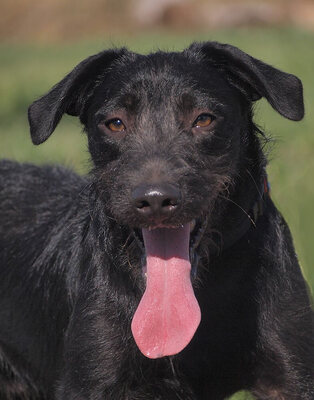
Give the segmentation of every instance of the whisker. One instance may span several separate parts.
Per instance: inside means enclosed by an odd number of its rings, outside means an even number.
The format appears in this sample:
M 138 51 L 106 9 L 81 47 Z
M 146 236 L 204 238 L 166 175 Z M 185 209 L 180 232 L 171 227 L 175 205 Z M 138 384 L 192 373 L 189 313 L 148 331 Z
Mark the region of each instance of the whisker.
M 238 204 L 229 198 L 225 197 L 226 196 L 219 195 L 219 197 L 223 198 L 223 199 L 228 201 L 230 202 L 239 208 L 248 218 L 251 222 L 256 229 L 256 225 L 254 221 L 250 215 Z
M 257 183 L 252 175 L 249 170 L 246 170 L 246 171 L 252 180 L 261 198 L 263 197 L 263 193 L 261 192 L 259 187 L 258 187 Z
M 127 245 L 132 236 L 132 233 L 130 233 L 127 238 L 125 242 L 122 246 L 122 249 L 124 249 Z

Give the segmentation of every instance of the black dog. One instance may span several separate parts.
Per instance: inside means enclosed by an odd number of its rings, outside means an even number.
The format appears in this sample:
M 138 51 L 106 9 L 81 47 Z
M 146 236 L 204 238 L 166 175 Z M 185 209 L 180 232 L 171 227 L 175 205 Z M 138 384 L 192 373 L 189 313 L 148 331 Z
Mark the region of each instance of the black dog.
M 264 96 L 283 117 L 299 121 L 303 116 L 302 84 L 295 76 L 282 72 L 253 58 L 232 46 L 211 42 L 193 45 L 181 53 L 156 53 L 144 56 L 123 49 L 105 51 L 83 61 L 47 94 L 30 106 L 29 113 L 32 140 L 36 145 L 44 142 L 53 131 L 64 113 L 79 116 L 86 131 L 94 169 L 86 179 L 59 167 L 41 167 L 4 161 L 0 165 L 0 399 L 117 400 L 170 400 L 223 399 L 242 389 L 250 390 L 258 399 L 314 400 L 314 340 L 313 317 L 306 286 L 299 268 L 288 227 L 269 197 L 262 134 L 252 121 L 252 103 Z

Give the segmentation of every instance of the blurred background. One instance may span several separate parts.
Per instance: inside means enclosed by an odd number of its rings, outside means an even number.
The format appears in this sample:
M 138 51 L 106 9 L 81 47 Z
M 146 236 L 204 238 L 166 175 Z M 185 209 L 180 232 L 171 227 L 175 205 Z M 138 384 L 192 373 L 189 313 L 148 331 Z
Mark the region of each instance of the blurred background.
M 292 122 L 280 117 L 263 99 L 255 105 L 255 120 L 266 133 L 273 139 L 267 149 L 270 162 L 268 169 L 273 199 L 286 218 L 291 228 L 302 268 L 311 289 L 314 290 L 314 243 L 313 239 L 314 205 L 314 111 L 314 0 L 99 0 L 1 0 L 0 29 L 0 157 L 37 163 L 62 163 L 82 174 L 89 170 L 89 160 L 84 133 L 76 119 L 65 116 L 54 134 L 47 142 L 37 147 L 31 144 L 27 120 L 27 107 L 36 98 L 43 94 L 85 57 L 112 46 L 126 46 L 133 50 L 144 53 L 155 49 L 181 50 L 194 40 L 214 40 L 230 43 L 253 55 L 283 70 L 299 76 L 304 83 L 306 118 L 300 123 Z M 244 393 L 238 393 L 231 400 L 241 400 L 249 397 Z

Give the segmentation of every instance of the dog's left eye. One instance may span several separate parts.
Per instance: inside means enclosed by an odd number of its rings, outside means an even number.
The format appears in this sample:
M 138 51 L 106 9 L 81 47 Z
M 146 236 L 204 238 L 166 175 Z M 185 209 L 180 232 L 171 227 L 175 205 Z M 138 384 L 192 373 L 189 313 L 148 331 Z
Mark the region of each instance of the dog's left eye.
M 113 132 L 122 132 L 126 130 L 126 128 L 122 120 L 117 118 L 118 119 L 112 119 L 108 121 L 105 122 L 106 127 L 112 131 Z
M 209 114 L 200 114 L 196 119 L 193 124 L 193 127 L 200 128 L 205 128 L 209 126 L 212 122 L 214 119 L 214 117 Z

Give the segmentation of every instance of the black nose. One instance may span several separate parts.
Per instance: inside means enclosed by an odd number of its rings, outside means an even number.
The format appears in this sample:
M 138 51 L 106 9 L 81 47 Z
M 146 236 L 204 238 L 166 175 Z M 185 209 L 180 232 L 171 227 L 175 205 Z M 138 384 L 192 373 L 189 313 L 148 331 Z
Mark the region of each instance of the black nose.
M 146 217 L 167 217 L 171 215 L 177 208 L 179 204 L 180 200 L 180 193 L 179 189 L 175 186 L 167 183 L 159 184 L 151 185 L 143 184 L 136 187 L 132 192 L 132 201 L 135 208 L 137 212 Z

